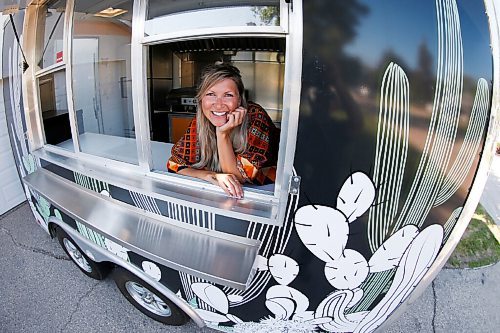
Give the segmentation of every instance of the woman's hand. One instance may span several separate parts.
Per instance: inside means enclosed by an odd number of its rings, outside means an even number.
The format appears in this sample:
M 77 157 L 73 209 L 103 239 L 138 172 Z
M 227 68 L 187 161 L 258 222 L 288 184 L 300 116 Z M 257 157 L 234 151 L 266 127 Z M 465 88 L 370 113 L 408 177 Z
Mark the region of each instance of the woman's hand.
M 247 111 L 248 110 L 241 106 L 232 111 L 233 112 L 228 112 L 227 117 L 227 122 L 223 125 L 219 127 L 216 127 L 216 132 L 218 133 L 222 133 L 228 135 L 230 134 L 233 129 L 241 125 L 245 116 L 246 116 Z
M 237 159 L 233 147 L 231 136 L 231 131 L 236 127 L 241 125 L 247 112 L 246 108 L 240 107 L 227 114 L 228 121 L 223 125 L 216 128 L 217 149 L 219 157 L 219 162 L 222 173 L 233 175 L 239 183 L 245 182 L 245 180 L 237 167 Z
M 216 173 L 212 171 L 200 169 L 196 169 L 189 167 L 178 171 L 178 173 L 186 176 L 195 177 L 209 182 L 222 188 L 226 194 L 232 197 L 240 199 L 243 198 L 243 189 L 242 185 L 235 175 L 230 173 Z
M 215 185 L 217 185 L 223 189 L 229 196 L 234 197 L 239 199 L 243 198 L 243 189 L 242 185 L 239 181 L 236 176 L 232 174 L 222 173 L 213 173 L 208 176 L 208 180 Z

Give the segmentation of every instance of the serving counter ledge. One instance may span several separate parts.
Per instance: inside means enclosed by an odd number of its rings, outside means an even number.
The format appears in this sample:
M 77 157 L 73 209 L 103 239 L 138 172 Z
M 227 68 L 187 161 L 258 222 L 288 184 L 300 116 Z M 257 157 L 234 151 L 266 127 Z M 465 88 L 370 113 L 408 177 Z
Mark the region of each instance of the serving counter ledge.
M 161 200 L 172 202 L 232 218 L 266 224 L 277 225 L 283 224 L 278 219 L 279 203 L 270 195 L 255 194 L 245 190 L 245 198 L 241 199 L 231 198 L 221 191 L 217 193 L 217 189 L 211 190 L 216 187 L 211 184 L 189 179 L 184 182 L 185 177 L 177 175 L 170 181 L 164 180 L 161 174 L 139 172 L 128 168 L 124 168 L 110 164 L 103 166 L 93 162 L 56 153 L 44 148 L 40 148 L 33 153 L 40 159 L 67 169 L 96 179 L 121 188 L 143 194 Z M 188 183 L 195 183 L 198 187 L 186 185 Z
M 44 197 L 56 207 L 77 221 L 102 234 L 113 241 L 154 261 L 171 268 L 220 284 L 242 290 L 248 285 L 255 271 L 254 263 L 259 250 L 260 242 L 190 225 L 182 225 L 166 217 L 158 216 L 87 189 L 49 171 L 41 168 L 23 178 L 23 183 Z

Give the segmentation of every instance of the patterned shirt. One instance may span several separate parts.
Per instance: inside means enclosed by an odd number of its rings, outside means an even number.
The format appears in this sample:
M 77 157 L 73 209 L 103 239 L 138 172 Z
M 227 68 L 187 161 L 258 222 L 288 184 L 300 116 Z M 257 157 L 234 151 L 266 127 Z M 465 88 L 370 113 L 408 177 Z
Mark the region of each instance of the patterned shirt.
M 249 101 L 247 109 L 247 116 L 249 120 L 246 149 L 241 154 L 236 154 L 237 166 L 241 174 L 246 182 L 262 185 L 275 182 L 276 173 L 276 167 L 279 139 L 279 131 L 275 126 L 271 119 L 264 109 L 259 105 Z M 191 166 L 200 160 L 200 147 L 197 136 L 196 116 L 190 124 L 182 138 L 172 147 L 171 156 L 167 164 L 167 169 L 172 172 L 177 172 L 183 169 Z

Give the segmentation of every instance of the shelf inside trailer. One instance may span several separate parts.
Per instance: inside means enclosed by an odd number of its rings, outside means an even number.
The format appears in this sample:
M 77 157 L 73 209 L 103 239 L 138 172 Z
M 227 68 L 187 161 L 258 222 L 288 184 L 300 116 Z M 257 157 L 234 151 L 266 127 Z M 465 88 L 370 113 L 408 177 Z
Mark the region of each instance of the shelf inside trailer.
M 89 190 L 44 169 L 39 169 L 23 178 L 24 183 L 44 197 L 56 207 L 73 218 L 121 245 L 153 261 L 166 266 L 207 280 L 216 283 L 243 290 L 245 289 L 254 273 L 254 263 L 258 253 L 260 242 L 194 226 L 184 226 L 172 221 L 167 218 L 150 213 Z

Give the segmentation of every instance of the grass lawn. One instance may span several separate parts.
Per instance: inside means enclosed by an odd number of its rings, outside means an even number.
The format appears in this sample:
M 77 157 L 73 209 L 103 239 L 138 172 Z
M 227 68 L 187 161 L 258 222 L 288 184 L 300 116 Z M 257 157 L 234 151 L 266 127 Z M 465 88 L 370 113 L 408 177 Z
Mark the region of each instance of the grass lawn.
M 446 264 L 446 267 L 457 268 L 476 268 L 496 263 L 500 261 L 500 244 L 488 227 L 488 225 L 498 228 L 492 219 L 480 204 L 479 204 L 473 217 L 456 248 Z

